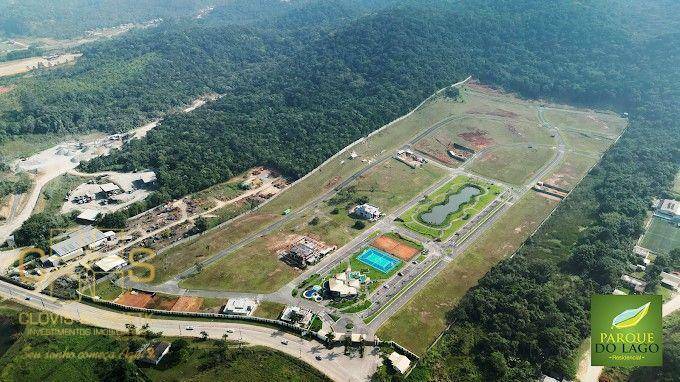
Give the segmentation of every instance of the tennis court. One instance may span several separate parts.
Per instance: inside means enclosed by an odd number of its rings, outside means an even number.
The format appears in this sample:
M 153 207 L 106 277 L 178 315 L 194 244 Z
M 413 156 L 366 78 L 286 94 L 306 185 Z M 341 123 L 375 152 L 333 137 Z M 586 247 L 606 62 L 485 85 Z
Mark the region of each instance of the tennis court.
M 404 244 L 393 238 L 383 235 L 374 240 L 372 244 L 373 246 L 398 258 L 404 261 L 410 261 L 414 256 L 420 252 L 420 250 L 411 246 Z
M 385 274 L 389 273 L 393 269 L 398 265 L 399 265 L 401 261 L 391 256 L 386 253 L 374 248 L 369 247 L 359 256 L 356 258 L 361 262 L 372 267 Z

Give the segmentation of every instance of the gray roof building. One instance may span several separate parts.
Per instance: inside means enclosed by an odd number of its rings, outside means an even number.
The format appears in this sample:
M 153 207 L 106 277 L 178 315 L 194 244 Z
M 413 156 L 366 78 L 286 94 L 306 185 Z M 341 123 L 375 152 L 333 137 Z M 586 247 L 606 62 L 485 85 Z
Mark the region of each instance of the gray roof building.
M 80 252 L 86 247 L 99 245 L 105 241 L 106 237 L 102 232 L 95 228 L 87 227 L 70 235 L 68 239 L 62 241 L 51 246 L 52 252 L 61 257 L 69 256 L 69 255 Z

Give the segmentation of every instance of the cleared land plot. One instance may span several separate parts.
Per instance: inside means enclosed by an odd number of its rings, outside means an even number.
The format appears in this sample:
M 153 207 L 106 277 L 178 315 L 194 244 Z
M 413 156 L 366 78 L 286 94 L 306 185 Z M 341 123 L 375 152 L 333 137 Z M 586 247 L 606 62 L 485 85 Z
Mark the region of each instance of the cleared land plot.
M 521 143 L 540 145 L 554 144 L 554 139 L 546 128 L 540 125 L 535 104 L 515 98 L 511 95 L 498 93 L 477 85 L 473 84 L 462 89 L 462 96 L 465 102 L 461 105 L 461 112 L 452 119 L 417 142 L 415 148 L 451 166 L 457 166 L 461 163 L 449 156 L 448 152 L 455 143 L 477 151 L 488 148 L 506 145 L 515 145 Z
M 512 254 L 537 227 L 540 223 L 556 206 L 557 202 L 529 193 L 511 208 L 465 252 L 453 261 L 380 328 L 377 334 L 381 339 L 394 340 L 418 354 L 423 354 L 427 348 L 446 327 L 446 313 L 455 306 L 463 295 L 492 267 L 503 258 Z
M 203 298 L 197 297 L 185 296 L 181 296 L 175 303 L 172 307 L 170 311 L 193 312 L 197 312 L 201 309 L 203 302 Z
M 47 68 L 67 63 L 73 61 L 81 55 L 79 54 L 66 54 L 50 60 L 40 57 L 36 57 L 0 63 L 0 77 L 10 76 L 27 72 L 39 67 Z
M 278 289 L 299 275 L 300 271 L 279 260 L 278 252 L 287 249 L 291 242 L 291 237 L 308 236 L 321 240 L 330 245 L 342 246 L 363 231 L 352 228 L 355 220 L 347 214 L 346 203 L 365 197 L 372 204 L 379 206 L 383 212 L 388 213 L 415 197 L 422 190 L 444 176 L 445 171 L 433 165 L 426 165 L 418 169 L 414 169 L 393 159 L 389 159 L 358 179 L 342 193 L 343 199 L 340 203 L 322 202 L 316 207 L 289 222 L 280 229 L 228 255 L 203 270 L 198 274 L 182 281 L 181 285 L 188 288 L 268 293 Z
M 626 125 L 626 120 L 613 113 L 607 113 L 588 111 L 546 109 L 543 114 L 547 121 L 553 126 L 563 131 L 567 131 L 589 133 L 593 136 L 599 135 L 611 138 L 615 138 L 622 132 Z
M 673 192 L 674 192 L 678 195 L 680 195 L 680 175 L 679 173 L 676 177 L 674 185 Z
M 254 316 L 263 318 L 272 319 L 278 319 L 286 305 L 280 303 L 267 301 L 263 301 L 258 305 L 256 309 L 253 313 Z
M 657 217 L 653 217 L 651 222 L 641 241 L 641 246 L 657 253 L 668 253 L 671 249 L 680 248 L 680 229 L 677 225 Z
M 154 295 L 149 293 L 133 291 L 129 291 L 131 292 L 126 292 L 117 298 L 115 302 L 122 305 L 133 307 L 145 308 L 152 304 L 153 302 Z
M 595 163 L 595 158 L 572 152 L 567 152 L 563 161 L 556 171 L 543 180 L 546 183 L 570 190 L 573 189 Z
M 286 234 L 278 233 L 256 241 L 225 257 L 193 276 L 181 281 L 179 286 L 192 289 L 225 290 L 243 292 L 271 293 L 299 275 L 301 271 L 286 264 L 278 259 L 277 251 L 285 250 Z
M 410 261 L 416 254 L 420 253 L 420 249 L 414 247 L 399 240 L 395 238 L 383 235 L 373 241 L 372 246 L 383 251 L 388 253 L 404 261 Z
M 271 222 L 276 217 L 269 214 L 254 213 L 243 217 L 228 225 L 229 229 L 222 228 L 214 230 L 208 231 L 202 235 L 187 242 L 175 246 L 159 254 L 149 261 L 148 263 L 155 267 L 156 272 L 155 277 L 155 283 L 161 283 L 166 281 L 175 275 L 199 262 L 216 254 L 221 250 L 238 241 L 249 234 L 263 227 Z
M 594 134 L 590 132 L 578 131 L 562 131 L 561 135 L 564 139 L 567 146 L 576 151 L 595 154 L 603 153 L 606 149 L 614 143 L 615 138 L 610 137 L 599 134 Z
M 413 207 L 404 213 L 400 218 L 404 226 L 418 233 L 434 238 L 445 239 L 451 236 L 467 222 L 470 218 L 478 213 L 496 198 L 501 191 L 500 187 L 465 176 L 458 176 L 426 197 Z M 436 226 L 429 224 L 422 220 L 422 216 L 450 200 L 468 186 L 476 187 L 481 193 L 472 197 L 455 211 L 449 213 L 442 223 Z
M 188 243 L 184 243 L 166 251 L 156 257 L 151 263 L 157 270 L 157 282 L 163 282 L 199 261 L 212 256 L 229 245 L 280 219 L 284 210 L 289 209 L 294 210 L 303 206 L 314 198 L 332 189 L 366 165 L 361 159 L 375 159 L 382 155 L 389 156 L 411 138 L 421 131 L 461 109 L 463 104 L 440 98 L 432 101 L 410 116 L 394 124 L 351 148 L 360 156 L 352 161 L 348 159 L 350 150 L 329 161 L 317 171 L 283 191 L 259 210 L 224 226 L 209 231 Z
M 542 147 L 522 145 L 520 146 L 497 147 L 489 150 L 477 157 L 472 164 L 469 169 L 477 174 L 509 183 L 519 185 L 526 183 L 531 177 L 535 176 L 542 167 L 554 156 L 555 150 L 549 147 Z

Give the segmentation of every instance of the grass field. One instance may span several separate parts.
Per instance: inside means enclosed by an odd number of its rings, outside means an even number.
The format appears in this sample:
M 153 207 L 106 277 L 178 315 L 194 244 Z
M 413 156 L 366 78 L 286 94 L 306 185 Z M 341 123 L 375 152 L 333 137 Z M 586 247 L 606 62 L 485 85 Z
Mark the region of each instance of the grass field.
M 381 339 L 394 340 L 418 354 L 424 354 L 425 350 L 446 326 L 446 313 L 455 306 L 463 295 L 494 265 L 503 258 L 511 255 L 558 203 L 530 192 L 513 206 L 465 252 L 454 260 L 381 327 L 377 334 Z
M 166 251 L 160 253 L 149 262 L 156 270 L 155 283 L 161 283 L 166 281 L 178 273 L 192 266 L 198 262 L 216 254 L 221 250 L 234 243 L 251 233 L 265 226 L 273 221 L 276 217 L 270 214 L 254 213 L 237 220 L 227 227 L 208 231 L 199 237 L 173 247 Z
M 283 211 L 289 208 L 294 210 L 304 205 L 317 196 L 328 191 L 366 165 L 360 160 L 347 160 L 348 152 L 328 162 L 312 175 L 307 177 L 285 190 L 256 212 L 217 229 L 209 231 L 200 237 L 164 252 L 151 262 L 157 269 L 157 282 L 161 283 L 199 261 L 213 255 L 230 244 L 246 237 L 253 232 L 281 218 Z M 448 116 L 458 112 L 462 109 L 464 104 L 444 99 L 436 99 L 408 117 L 365 140 L 351 149 L 359 153 L 359 159 L 374 158 L 380 155 L 389 155 L 420 131 Z
M 562 163 L 560 165 L 555 171 L 542 180 L 550 184 L 559 186 L 569 190 L 573 189 L 589 170 L 596 162 L 595 157 L 587 156 L 573 152 L 567 152 Z
M 657 217 L 653 217 L 651 222 L 641 241 L 641 246 L 654 252 L 663 253 L 668 253 L 671 249 L 680 248 L 680 229 L 677 225 Z
M 679 173 L 676 177 L 673 189 L 673 192 L 680 196 L 680 175 Z
M 339 247 L 345 244 L 362 231 L 352 228 L 355 220 L 349 216 L 343 202 L 337 205 L 328 202 L 324 202 L 289 222 L 280 229 L 228 255 L 196 275 L 182 281 L 181 285 L 188 288 L 267 293 L 274 292 L 301 273 L 278 259 L 277 252 L 286 248 L 282 244 L 292 235 L 307 235 Z M 417 169 L 413 169 L 393 159 L 389 159 L 352 183 L 354 191 L 349 197 L 353 200 L 362 197 L 368 198 L 369 202 L 380 207 L 382 211 L 388 213 L 415 197 L 420 191 L 444 176 L 445 171 L 433 165 L 427 165 Z M 409 179 L 409 183 L 402 180 Z M 337 209 L 337 213 L 332 212 Z
M 118 286 L 112 282 L 108 281 L 97 284 L 93 287 L 91 285 L 85 286 L 79 290 L 84 294 L 93 297 L 98 296 L 103 300 L 112 301 L 118 297 L 122 292 L 123 294 L 123 289 Z
M 145 338 L 124 336 L 120 333 L 100 330 L 63 320 L 51 315 L 44 316 L 10 302 L 2 301 L 0 305 L 0 329 L 3 335 L 0 339 L 0 380 L 4 382 L 59 381 L 79 381 L 120 380 L 124 366 L 136 374 L 141 373 L 145 376 L 144 380 L 159 381 L 290 381 L 329 381 L 320 372 L 301 361 L 277 351 L 257 346 L 239 347 L 232 343 L 225 344 L 219 341 L 204 341 L 197 339 L 177 340 L 173 338 L 162 338 L 173 343 L 170 353 L 166 355 L 158 366 L 137 366 L 123 356 L 130 347 L 145 344 Z M 24 314 L 25 328 L 13 324 L 20 314 Z M 221 352 L 225 358 L 215 360 L 213 356 Z M 95 355 L 110 357 L 101 359 Z M 45 334 L 37 330 L 47 330 Z
M 615 138 L 609 137 L 603 135 L 580 131 L 562 131 L 560 134 L 564 139 L 567 146 L 573 150 L 578 152 L 587 153 L 595 155 L 603 153 L 610 146 L 614 143 Z
M 0 144 L 0 155 L 6 160 L 10 160 L 29 156 L 35 153 L 53 146 L 64 140 L 64 135 L 40 134 L 35 134 L 33 135 L 25 135 L 9 138 Z
M 205 342 L 191 341 L 184 351 L 180 362 L 170 365 L 162 361 L 159 366 L 151 367 L 142 367 L 141 371 L 152 381 L 177 381 L 212 382 L 216 381 L 251 382 L 282 382 L 286 381 L 303 382 L 330 381 L 322 373 L 301 361 L 274 350 L 259 346 L 240 348 L 233 345 L 228 347 L 226 360 L 213 364 L 209 361 L 221 351 L 220 346 L 214 341 Z
M 404 226 L 414 231 L 434 238 L 445 239 L 449 237 L 464 225 L 473 216 L 478 213 L 485 207 L 494 200 L 501 190 L 498 186 L 479 181 L 466 176 L 459 176 L 438 189 L 403 214 L 400 218 Z M 437 227 L 429 225 L 420 220 L 419 216 L 437 205 L 444 203 L 450 195 L 454 195 L 467 185 L 474 185 L 480 187 L 483 193 L 474 197 L 474 202 L 465 204 L 457 211 L 450 214 L 442 225 Z
M 613 113 L 603 113 L 564 110 L 548 109 L 544 111 L 544 116 L 549 123 L 560 130 L 567 131 L 588 133 L 592 136 L 606 136 L 611 138 L 615 138 L 622 132 L 626 125 L 626 120 Z
M 257 307 L 253 315 L 257 317 L 272 319 L 278 319 L 286 305 L 280 303 L 267 301 L 262 301 Z
M 85 180 L 81 177 L 68 174 L 64 174 L 48 182 L 43 188 L 37 203 L 32 213 L 46 212 L 52 214 L 58 214 L 68 193 L 73 190 Z
M 470 167 L 470 170 L 480 175 L 517 185 L 521 185 L 525 183 L 532 177 L 554 156 L 555 150 L 549 147 L 530 146 L 519 146 L 497 147 L 489 150 L 476 158 Z

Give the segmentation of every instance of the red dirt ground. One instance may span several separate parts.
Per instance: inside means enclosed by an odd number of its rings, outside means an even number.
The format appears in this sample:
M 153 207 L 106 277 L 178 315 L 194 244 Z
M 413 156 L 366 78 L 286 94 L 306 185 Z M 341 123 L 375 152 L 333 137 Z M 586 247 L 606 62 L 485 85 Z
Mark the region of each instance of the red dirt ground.
M 145 308 L 151 304 L 153 300 L 154 295 L 149 293 L 134 291 L 136 292 L 127 292 L 122 295 L 115 300 L 116 303 L 127 306 L 134 307 Z
M 181 296 L 172 307 L 170 310 L 172 311 L 195 312 L 199 311 L 203 303 L 203 298 L 186 296 Z
M 475 150 L 479 150 L 489 146 L 494 142 L 493 139 L 487 137 L 487 132 L 477 129 L 476 130 L 468 132 L 458 134 L 459 137 L 473 145 Z
M 173 298 L 165 297 L 159 295 L 155 295 L 157 296 L 154 296 L 152 304 L 147 308 L 149 308 L 161 310 L 171 310 L 171 308 L 175 305 L 178 300 L 177 298 Z
M 335 176 L 327 183 L 325 187 L 327 188 L 331 188 L 335 186 L 340 182 L 341 178 L 340 176 Z
M 500 117 L 505 118 L 515 119 L 519 116 L 517 113 L 499 108 L 494 109 L 496 110 L 475 109 L 469 110 L 466 114 L 481 115 L 487 115 Z
M 408 261 L 420 252 L 418 249 L 404 244 L 392 238 L 385 236 L 379 236 L 372 244 L 372 246 L 389 253 L 405 261 Z

